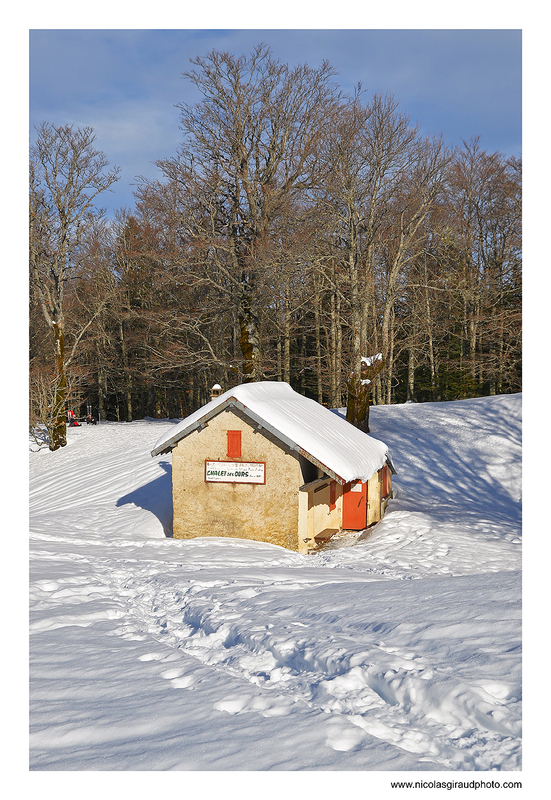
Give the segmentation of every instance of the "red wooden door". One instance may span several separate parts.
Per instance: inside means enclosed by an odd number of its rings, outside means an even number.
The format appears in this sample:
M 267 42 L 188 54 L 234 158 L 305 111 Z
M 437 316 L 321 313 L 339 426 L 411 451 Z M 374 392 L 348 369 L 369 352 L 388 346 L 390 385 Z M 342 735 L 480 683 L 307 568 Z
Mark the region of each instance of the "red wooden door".
M 348 530 L 361 530 L 367 527 L 367 483 L 359 482 L 349 483 L 344 486 L 343 497 L 343 509 L 342 528 Z

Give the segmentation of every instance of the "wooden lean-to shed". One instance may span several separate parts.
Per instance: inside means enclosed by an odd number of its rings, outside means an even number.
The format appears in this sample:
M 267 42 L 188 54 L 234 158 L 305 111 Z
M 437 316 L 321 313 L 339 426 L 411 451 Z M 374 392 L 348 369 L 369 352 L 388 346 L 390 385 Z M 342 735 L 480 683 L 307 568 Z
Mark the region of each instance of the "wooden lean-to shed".
M 344 418 L 294 391 L 286 382 L 257 382 L 240 385 L 224 392 L 176 425 L 159 439 L 151 453 L 153 457 L 172 451 L 173 538 L 220 536 L 243 538 L 272 543 L 306 554 L 339 530 L 362 530 L 381 519 L 391 493 L 391 475 L 394 471 L 387 445 L 352 426 Z

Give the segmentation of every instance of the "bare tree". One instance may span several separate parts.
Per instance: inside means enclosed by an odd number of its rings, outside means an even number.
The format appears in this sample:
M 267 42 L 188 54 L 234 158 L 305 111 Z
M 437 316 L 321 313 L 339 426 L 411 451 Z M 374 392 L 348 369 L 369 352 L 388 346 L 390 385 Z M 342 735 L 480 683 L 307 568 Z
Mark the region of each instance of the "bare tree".
M 326 61 L 316 70 L 303 65 L 293 69 L 273 58 L 269 48 L 259 44 L 248 58 L 215 51 L 192 62 L 196 68 L 184 75 L 200 90 L 203 99 L 195 106 L 180 105 L 185 140 L 177 158 L 159 163 L 166 177 L 185 184 L 195 199 L 198 212 L 188 217 L 188 235 L 208 243 L 208 257 L 203 267 L 223 275 L 225 292 L 232 297 L 238 322 L 243 381 L 257 380 L 261 377 L 260 358 L 260 320 L 262 305 L 259 299 L 262 271 L 269 268 L 270 228 L 287 204 L 308 188 L 311 174 L 311 164 L 329 108 L 335 99 L 335 91 L 330 81 L 334 71 Z
M 93 147 L 95 138 L 92 128 L 75 128 L 71 125 L 57 126 L 43 122 L 37 129 L 37 141 L 31 149 L 30 160 L 30 275 L 32 296 L 40 306 L 46 322 L 53 336 L 56 370 L 54 399 L 51 410 L 52 422 L 49 448 L 53 451 L 66 444 L 66 400 L 67 384 L 66 373 L 68 362 L 74 355 L 78 343 L 84 332 L 82 328 L 68 351 L 66 347 L 65 290 L 67 281 L 77 275 L 82 262 L 82 245 L 91 225 L 102 213 L 94 207 L 98 195 L 109 188 L 118 178 L 118 168 L 107 171 L 108 162 L 104 154 Z
M 391 201 L 402 185 L 414 156 L 418 132 L 407 116 L 399 113 L 397 101 L 391 96 L 383 97 L 376 95 L 366 105 L 362 101 L 359 87 L 353 99 L 339 108 L 332 118 L 324 139 L 322 188 L 318 194 L 320 202 L 333 225 L 333 238 L 340 253 L 342 272 L 347 278 L 347 288 L 344 295 L 348 311 L 351 349 L 350 358 L 351 371 L 347 387 L 347 418 L 356 426 L 368 432 L 369 397 L 375 375 L 383 365 L 378 358 L 369 366 L 370 378 L 366 376 L 366 362 L 361 360 L 375 355 L 374 342 L 369 343 L 368 323 L 370 310 L 374 305 L 373 289 L 374 281 L 373 269 L 378 231 L 387 221 Z
M 402 182 L 391 203 L 390 225 L 385 235 L 384 255 L 386 279 L 382 317 L 382 349 L 386 359 L 386 385 L 385 398 L 387 403 L 391 403 L 392 371 L 395 344 L 393 322 L 399 276 L 407 265 L 412 263 L 423 251 L 429 231 L 425 223 L 438 196 L 444 188 L 446 179 L 446 168 L 451 156 L 441 139 L 427 140 L 417 142 L 412 154 L 408 174 L 403 176 Z
M 498 153 L 491 154 L 481 149 L 479 138 L 475 136 L 458 151 L 451 168 L 450 188 L 447 194 L 449 229 L 455 253 L 454 295 L 461 310 L 461 335 L 460 368 L 468 371 L 473 390 L 488 385 L 491 393 L 501 392 L 505 381 L 520 369 L 521 237 L 521 181 L 520 160 L 505 159 Z

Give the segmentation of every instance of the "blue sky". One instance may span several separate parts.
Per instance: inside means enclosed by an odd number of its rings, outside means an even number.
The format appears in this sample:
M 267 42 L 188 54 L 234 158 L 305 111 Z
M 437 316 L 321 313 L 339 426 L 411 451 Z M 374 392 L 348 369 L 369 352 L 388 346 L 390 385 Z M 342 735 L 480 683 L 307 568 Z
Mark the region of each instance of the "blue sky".
M 118 164 L 123 172 L 114 192 L 101 201 L 110 214 L 115 208 L 133 206 L 132 186 L 137 176 L 158 177 L 155 160 L 173 155 L 180 140 L 178 103 L 197 100 L 193 87 L 181 77 L 190 66 L 189 59 L 216 49 L 239 54 L 249 53 L 258 42 L 267 42 L 276 57 L 290 64 L 306 63 L 315 68 L 326 58 L 338 72 L 336 80 L 345 92 L 361 82 L 368 95 L 376 92 L 393 94 L 400 104 L 400 110 L 419 123 L 424 135 L 443 135 L 448 145 L 461 145 L 461 140 L 480 135 L 483 149 L 521 157 L 521 57 L 522 35 L 520 29 L 192 29 L 30 29 L 30 123 L 32 139 L 34 125 L 44 120 L 57 124 L 69 123 L 94 127 L 97 146 L 105 152 L 111 164 Z

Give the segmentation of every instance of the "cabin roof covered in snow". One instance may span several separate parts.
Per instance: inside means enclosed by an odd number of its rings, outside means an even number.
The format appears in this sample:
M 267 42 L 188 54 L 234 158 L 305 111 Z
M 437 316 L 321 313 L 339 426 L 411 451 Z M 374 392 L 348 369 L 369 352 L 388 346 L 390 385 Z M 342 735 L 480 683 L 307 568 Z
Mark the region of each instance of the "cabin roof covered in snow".
M 157 441 L 151 455 L 156 456 L 172 449 L 180 440 L 207 423 L 212 418 L 226 409 L 236 408 L 246 415 L 250 420 L 271 433 L 290 448 L 322 468 L 326 473 L 341 483 L 357 480 L 366 481 L 388 461 L 392 468 L 387 445 L 356 428 L 340 416 L 316 402 L 297 393 L 287 383 L 266 381 L 244 384 L 228 390 L 205 405 L 177 424 Z

